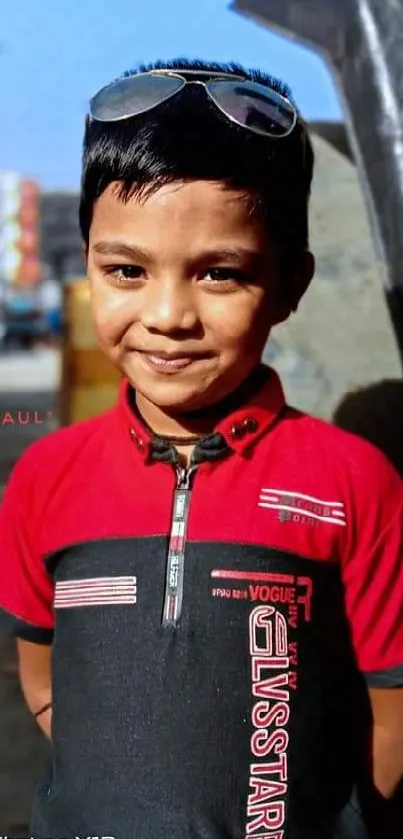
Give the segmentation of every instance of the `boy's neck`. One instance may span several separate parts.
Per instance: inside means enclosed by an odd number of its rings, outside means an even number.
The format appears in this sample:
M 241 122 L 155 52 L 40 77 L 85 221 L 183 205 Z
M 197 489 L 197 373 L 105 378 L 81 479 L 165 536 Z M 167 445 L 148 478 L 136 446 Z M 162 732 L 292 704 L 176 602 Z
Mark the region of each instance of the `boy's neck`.
M 262 385 L 268 369 L 259 364 L 237 389 L 220 402 L 199 411 L 183 414 L 167 412 L 147 400 L 139 393 L 135 392 L 135 405 L 143 420 L 150 429 L 157 435 L 168 437 L 176 437 L 187 438 L 196 436 L 201 437 L 211 433 L 220 421 L 245 403 Z
M 196 415 L 192 415 L 168 413 L 147 400 L 143 398 L 141 394 L 136 393 L 136 406 L 139 413 L 144 422 L 155 435 L 166 437 L 177 437 L 181 438 L 196 437 L 200 437 L 206 435 L 212 431 L 218 420 L 212 416 L 205 417 L 202 412 Z

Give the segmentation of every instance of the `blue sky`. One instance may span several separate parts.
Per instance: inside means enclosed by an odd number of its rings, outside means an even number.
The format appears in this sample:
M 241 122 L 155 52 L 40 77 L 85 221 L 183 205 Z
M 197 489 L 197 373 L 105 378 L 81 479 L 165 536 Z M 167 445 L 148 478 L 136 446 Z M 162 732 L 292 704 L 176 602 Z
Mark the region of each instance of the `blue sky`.
M 79 180 L 82 131 L 87 100 L 96 90 L 123 71 L 141 62 L 183 56 L 226 61 L 236 60 L 248 66 L 257 66 L 287 81 L 304 115 L 308 118 L 340 118 L 340 105 L 331 75 L 320 57 L 303 47 L 281 37 L 232 11 L 229 0 L 109 0 L 101 11 L 102 0 L 5 0 L 0 5 L 0 109 L 2 115 L 0 137 L 0 169 L 9 169 L 37 179 L 44 188 L 77 188 Z

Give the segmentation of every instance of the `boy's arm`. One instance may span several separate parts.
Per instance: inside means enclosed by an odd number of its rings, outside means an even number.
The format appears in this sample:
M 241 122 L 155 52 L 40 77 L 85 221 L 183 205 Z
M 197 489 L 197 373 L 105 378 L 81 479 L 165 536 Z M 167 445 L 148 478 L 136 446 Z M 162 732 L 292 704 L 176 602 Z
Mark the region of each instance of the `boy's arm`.
M 403 687 L 398 688 L 369 688 L 373 719 L 372 740 L 372 774 L 375 793 L 370 796 L 368 802 L 368 823 L 377 838 L 400 839 L 403 833 Z
M 45 735 L 51 739 L 51 707 L 46 708 L 52 700 L 51 673 L 51 646 L 40 645 L 17 638 L 17 645 L 20 683 L 28 708 L 35 717 L 43 708 L 47 709 L 36 717 L 36 721 Z
M 401 783 L 403 776 L 403 686 L 394 688 L 369 688 L 373 719 L 373 744 L 372 748 L 373 760 L 373 772 L 375 786 L 384 798 L 388 799 L 392 797 Z

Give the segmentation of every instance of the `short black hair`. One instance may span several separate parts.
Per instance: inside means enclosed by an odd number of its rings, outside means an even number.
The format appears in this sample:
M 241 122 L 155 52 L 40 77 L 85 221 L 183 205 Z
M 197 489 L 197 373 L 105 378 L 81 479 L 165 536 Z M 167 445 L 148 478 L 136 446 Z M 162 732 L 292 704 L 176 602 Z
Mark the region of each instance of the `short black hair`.
M 111 182 L 121 182 L 120 196 L 124 201 L 135 195 L 145 197 L 168 182 L 194 180 L 208 180 L 220 182 L 231 188 L 239 188 L 251 197 L 250 212 L 267 220 L 269 233 L 279 252 L 282 266 L 286 269 L 299 260 L 309 244 L 308 209 L 314 162 L 314 153 L 306 126 L 299 113 L 296 128 L 287 138 L 273 140 L 247 131 L 226 119 L 215 107 L 200 85 L 186 85 L 178 94 L 150 112 L 114 123 L 101 123 L 87 117 L 84 141 L 80 208 L 79 213 L 80 227 L 84 243 L 88 241 L 94 204 Z M 160 61 L 123 73 L 127 76 L 156 69 L 191 70 L 231 73 L 270 87 L 292 100 L 291 92 L 285 84 L 256 69 L 248 70 L 235 63 L 226 64 L 179 58 L 167 62 Z

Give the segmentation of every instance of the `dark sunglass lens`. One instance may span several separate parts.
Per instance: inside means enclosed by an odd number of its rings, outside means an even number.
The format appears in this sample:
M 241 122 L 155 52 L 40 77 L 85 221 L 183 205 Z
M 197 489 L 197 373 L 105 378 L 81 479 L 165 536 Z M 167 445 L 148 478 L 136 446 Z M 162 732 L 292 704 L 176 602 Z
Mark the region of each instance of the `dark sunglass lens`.
M 258 132 L 275 137 L 287 136 L 294 128 L 296 121 L 296 113 L 293 105 L 274 91 L 260 84 L 251 82 L 228 82 L 218 81 L 207 84 L 209 93 L 219 108 L 238 123 Z
M 146 112 L 167 99 L 183 87 L 184 83 L 182 79 L 172 76 L 140 74 L 121 79 L 100 90 L 93 98 L 90 103 L 90 114 L 95 120 L 108 122 L 120 120 Z

